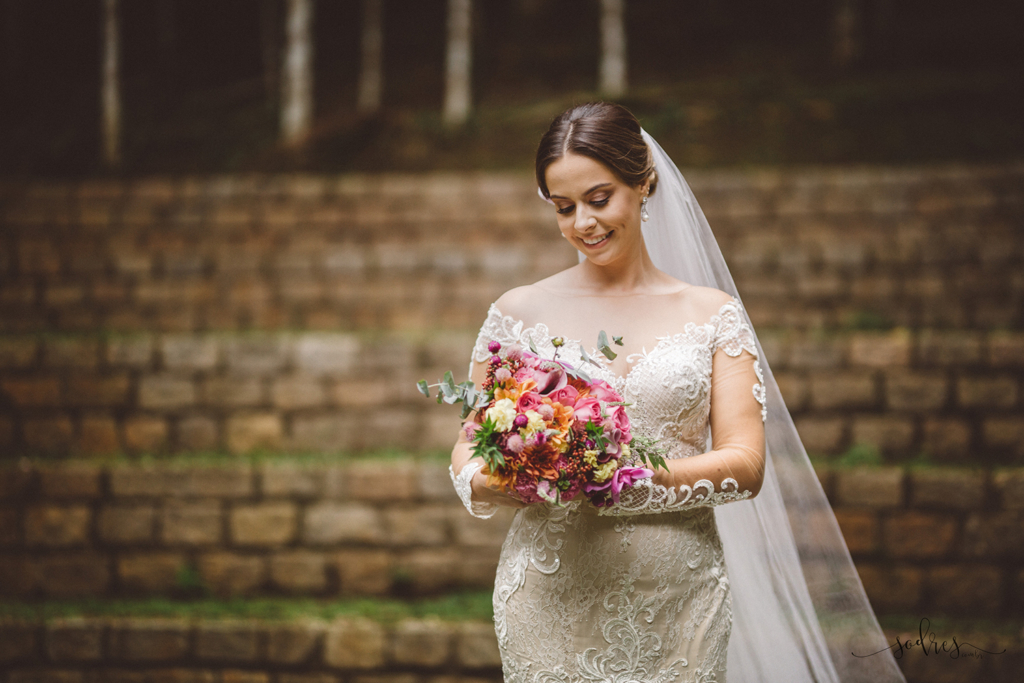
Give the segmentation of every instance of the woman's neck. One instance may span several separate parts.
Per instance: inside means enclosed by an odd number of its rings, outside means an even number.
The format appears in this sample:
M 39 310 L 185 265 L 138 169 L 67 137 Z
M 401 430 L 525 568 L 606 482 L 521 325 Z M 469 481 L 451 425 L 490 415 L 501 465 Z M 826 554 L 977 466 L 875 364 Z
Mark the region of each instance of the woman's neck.
M 657 293 L 669 283 L 665 275 L 655 267 L 643 243 L 641 243 L 637 254 L 629 258 L 620 259 L 610 264 L 598 265 L 585 258 L 578 270 L 578 285 L 580 289 L 596 295 L 625 296 Z

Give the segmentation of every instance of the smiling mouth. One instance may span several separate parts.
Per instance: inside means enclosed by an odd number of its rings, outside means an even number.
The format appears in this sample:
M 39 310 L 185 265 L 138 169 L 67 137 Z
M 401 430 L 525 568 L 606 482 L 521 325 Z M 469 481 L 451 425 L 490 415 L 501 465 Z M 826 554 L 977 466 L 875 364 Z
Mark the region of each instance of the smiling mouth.
M 597 238 L 590 239 L 584 238 L 580 238 L 586 245 L 591 246 L 595 246 L 604 242 L 609 238 L 613 231 L 611 231 Z

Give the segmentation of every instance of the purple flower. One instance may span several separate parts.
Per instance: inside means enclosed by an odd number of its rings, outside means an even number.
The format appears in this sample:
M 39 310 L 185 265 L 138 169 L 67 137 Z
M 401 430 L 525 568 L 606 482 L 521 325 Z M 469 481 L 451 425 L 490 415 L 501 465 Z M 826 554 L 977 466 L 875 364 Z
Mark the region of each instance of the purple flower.
M 637 467 L 619 467 L 609 479 L 602 483 L 587 483 L 583 489 L 589 494 L 594 493 L 602 494 L 592 497 L 598 507 L 619 503 L 621 491 L 634 485 L 636 481 L 653 476 L 653 471 L 645 468 Z M 607 502 L 610 493 L 611 503 Z
M 525 414 L 520 413 L 515 417 L 513 421 L 513 425 L 517 428 L 523 428 L 527 426 L 529 419 Z
M 501 348 L 501 344 L 496 340 L 492 340 L 488 345 L 489 352 L 496 355 Z

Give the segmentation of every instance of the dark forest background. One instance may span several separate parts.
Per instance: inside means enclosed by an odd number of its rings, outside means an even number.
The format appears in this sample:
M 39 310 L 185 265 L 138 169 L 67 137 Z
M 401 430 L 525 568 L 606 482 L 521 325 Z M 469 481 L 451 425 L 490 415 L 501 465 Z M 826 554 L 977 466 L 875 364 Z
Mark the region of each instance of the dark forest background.
M 383 108 L 371 118 L 355 112 L 362 3 L 354 0 L 319 0 L 314 15 L 315 120 L 313 142 L 300 154 L 279 147 L 276 90 L 266 63 L 265 41 L 279 40 L 281 4 L 259 0 L 139 0 L 122 3 L 124 146 L 123 174 L 292 170 L 345 171 L 529 168 L 536 141 L 553 115 L 571 103 L 595 98 L 600 44 L 596 0 L 476 0 L 473 9 L 473 112 L 468 124 L 455 130 L 442 125 L 446 0 L 385 0 Z M 831 58 L 834 3 L 817 0 L 628 0 L 626 7 L 630 91 L 621 100 L 683 165 L 703 167 L 777 164 L 979 162 L 1024 157 L 1024 40 L 1024 2 L 943 3 L 924 0 L 876 0 L 859 3 L 862 21 L 860 58 L 841 68 Z M 103 172 L 98 161 L 101 3 L 89 0 L 5 0 L 0 6 L 3 87 L 0 108 L 0 173 L 7 175 L 90 175 Z

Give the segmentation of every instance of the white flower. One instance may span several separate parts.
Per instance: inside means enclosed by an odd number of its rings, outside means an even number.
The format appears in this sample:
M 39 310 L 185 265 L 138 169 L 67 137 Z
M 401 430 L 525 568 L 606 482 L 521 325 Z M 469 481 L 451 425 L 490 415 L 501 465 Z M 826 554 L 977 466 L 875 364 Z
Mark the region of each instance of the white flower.
M 491 408 L 486 411 L 485 416 L 494 422 L 498 431 L 505 432 L 511 429 L 517 413 L 514 402 L 511 399 L 505 398 L 497 401 Z
M 537 412 L 529 409 L 525 414 L 529 420 L 524 430 L 530 435 L 532 435 L 544 430 L 546 426 L 546 424 L 542 416 Z

